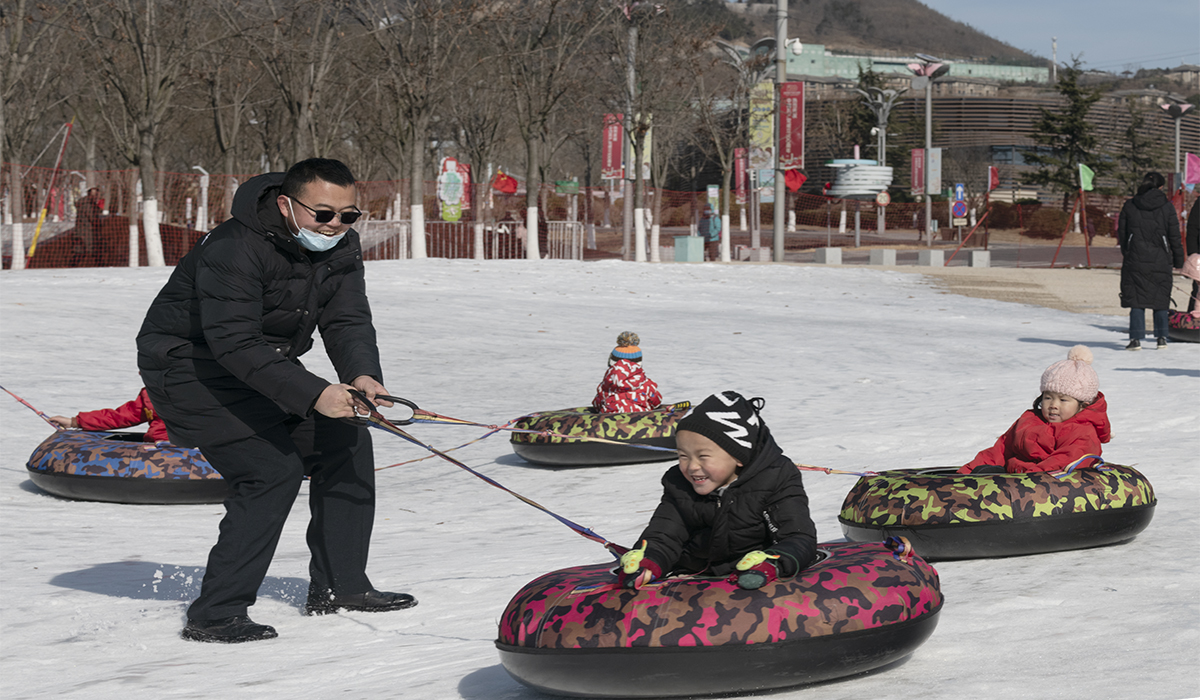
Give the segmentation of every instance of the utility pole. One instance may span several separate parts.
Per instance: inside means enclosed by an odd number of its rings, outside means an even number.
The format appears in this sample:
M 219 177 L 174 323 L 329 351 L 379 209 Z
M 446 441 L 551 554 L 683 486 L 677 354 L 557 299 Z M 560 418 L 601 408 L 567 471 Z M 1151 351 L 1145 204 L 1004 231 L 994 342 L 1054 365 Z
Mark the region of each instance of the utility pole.
M 775 154 L 774 210 L 773 229 L 773 261 L 784 262 L 784 251 L 786 203 L 785 175 L 782 165 L 782 85 L 787 81 L 786 56 L 788 11 L 787 0 L 777 0 L 775 53 L 776 67 L 775 92 Z

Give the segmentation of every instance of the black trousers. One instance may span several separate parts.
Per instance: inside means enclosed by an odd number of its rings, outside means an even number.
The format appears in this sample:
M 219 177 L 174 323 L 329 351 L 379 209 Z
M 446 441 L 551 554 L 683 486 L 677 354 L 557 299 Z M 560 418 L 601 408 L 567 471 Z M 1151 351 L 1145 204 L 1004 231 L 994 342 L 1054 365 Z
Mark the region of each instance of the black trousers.
M 361 593 L 373 589 L 365 572 L 373 523 L 375 502 L 374 463 L 370 436 L 366 427 L 318 415 L 303 420 L 297 419 L 241 441 L 199 448 L 202 454 L 230 485 L 231 494 L 224 503 L 226 513 L 220 524 L 219 539 L 210 552 L 199 598 L 188 608 L 189 620 L 212 620 L 244 614 L 255 601 L 305 474 L 310 475 L 310 521 L 306 538 L 311 553 L 310 574 L 312 583 L 341 594 Z

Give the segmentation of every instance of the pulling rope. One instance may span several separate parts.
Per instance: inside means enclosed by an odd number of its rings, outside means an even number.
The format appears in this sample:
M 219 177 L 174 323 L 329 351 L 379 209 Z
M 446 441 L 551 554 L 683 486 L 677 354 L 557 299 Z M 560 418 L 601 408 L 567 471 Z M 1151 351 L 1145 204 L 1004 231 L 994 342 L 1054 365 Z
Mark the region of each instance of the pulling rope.
M 0 386 L 0 389 L 2 389 L 12 397 L 35 413 L 45 421 L 55 428 L 56 431 L 62 431 L 64 428 L 55 423 L 44 413 L 33 406 L 25 400 L 2 386 Z
M 371 400 L 357 390 L 350 390 L 351 394 L 367 412 L 366 419 L 350 419 L 360 421 L 365 420 L 367 424 L 390 433 L 427 450 L 493 486 L 502 490 L 525 503 L 540 510 L 587 539 L 599 543 L 616 556 L 624 553 L 628 549 L 607 540 L 593 531 L 557 514 L 533 500 L 515 492 L 489 477 L 477 471 L 439 450 L 418 440 L 398 426 L 407 425 L 417 421 L 411 418 L 393 423 L 380 414 Z M 405 405 L 413 409 L 415 417 L 420 409 L 412 402 L 395 397 L 380 395 L 376 398 Z
M 502 426 L 475 422 L 446 416 L 414 407 L 413 417 L 408 422 L 431 423 L 438 423 L 481 427 L 489 429 L 490 433 L 472 442 L 483 439 L 497 432 L 504 431 L 519 434 L 532 434 L 549 438 L 558 438 L 571 441 L 592 442 L 617 445 L 655 451 L 676 452 L 674 448 L 664 447 L 619 441 L 606 438 L 558 433 L 554 431 L 516 428 L 508 427 L 518 421 L 538 414 L 528 414 L 512 420 Z M 690 408 L 690 402 L 681 402 L 665 407 L 661 407 L 650 412 L 663 412 L 672 413 Z
M 1082 463 L 1090 459 L 1096 460 L 1095 464 L 1091 466 L 1099 471 L 1111 471 L 1111 467 L 1103 466 L 1108 463 L 1099 456 L 1101 455 L 1089 454 L 1079 458 L 1061 470 L 1051 474 L 1060 480 L 1070 474 L 1078 468 L 1080 468 Z

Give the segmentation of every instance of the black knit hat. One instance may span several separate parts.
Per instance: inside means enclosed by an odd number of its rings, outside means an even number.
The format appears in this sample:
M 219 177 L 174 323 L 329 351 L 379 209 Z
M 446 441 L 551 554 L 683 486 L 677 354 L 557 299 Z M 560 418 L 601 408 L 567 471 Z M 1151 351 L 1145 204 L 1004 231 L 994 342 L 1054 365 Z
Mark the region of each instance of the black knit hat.
M 677 425 L 677 431 L 687 430 L 707 437 L 744 465 L 751 461 L 761 432 L 765 427 L 760 418 L 759 412 L 765 403 L 762 398 L 747 399 L 734 391 L 725 391 L 708 397 L 682 418 Z

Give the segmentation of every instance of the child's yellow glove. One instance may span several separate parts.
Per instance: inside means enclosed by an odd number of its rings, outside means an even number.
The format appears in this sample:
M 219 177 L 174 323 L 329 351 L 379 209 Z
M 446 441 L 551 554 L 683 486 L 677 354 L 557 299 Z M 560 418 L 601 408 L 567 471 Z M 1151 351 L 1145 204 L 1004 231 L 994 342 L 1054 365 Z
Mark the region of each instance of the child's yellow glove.
M 771 560 L 779 559 L 780 555 L 759 550 L 755 550 L 745 555 L 736 565 L 736 572 L 729 577 L 729 581 L 744 589 L 758 589 L 778 578 L 778 570 L 776 566 Z
M 629 550 L 620 557 L 621 571 L 619 578 L 619 585 L 628 588 L 637 588 L 662 575 L 661 567 L 650 559 L 645 559 L 645 554 L 647 547 L 647 541 L 643 540 L 640 548 Z
M 756 550 L 745 555 L 738 563 L 735 567 L 740 571 L 745 571 L 751 569 L 769 559 L 779 559 L 781 555 L 775 554 L 770 554 L 764 551 Z
M 624 553 L 620 559 L 624 573 L 629 574 L 635 573 L 640 568 L 640 563 L 644 557 L 647 546 L 647 541 L 643 540 L 639 549 L 632 549 Z

